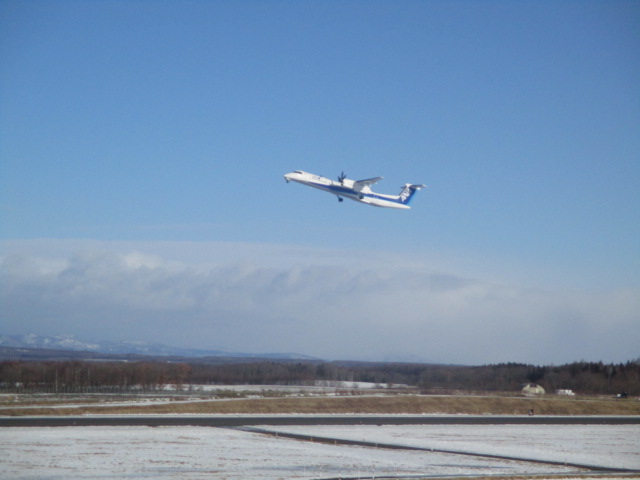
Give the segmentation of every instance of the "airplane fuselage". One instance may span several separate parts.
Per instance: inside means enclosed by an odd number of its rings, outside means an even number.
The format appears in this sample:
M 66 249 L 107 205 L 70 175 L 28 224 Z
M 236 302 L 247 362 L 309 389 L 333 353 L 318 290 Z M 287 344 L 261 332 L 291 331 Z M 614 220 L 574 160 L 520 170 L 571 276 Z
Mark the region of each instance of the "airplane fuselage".
M 389 195 L 376 193 L 371 190 L 370 186 L 383 178 L 379 177 L 365 180 L 355 181 L 342 177 L 337 181 L 318 175 L 302 171 L 295 171 L 284 175 L 286 182 L 292 181 L 328 192 L 337 196 L 340 201 L 344 198 L 374 206 L 381 207 L 401 209 L 410 209 L 408 204 L 414 192 L 425 186 L 423 185 L 416 185 L 406 184 L 403 188 L 399 195 Z

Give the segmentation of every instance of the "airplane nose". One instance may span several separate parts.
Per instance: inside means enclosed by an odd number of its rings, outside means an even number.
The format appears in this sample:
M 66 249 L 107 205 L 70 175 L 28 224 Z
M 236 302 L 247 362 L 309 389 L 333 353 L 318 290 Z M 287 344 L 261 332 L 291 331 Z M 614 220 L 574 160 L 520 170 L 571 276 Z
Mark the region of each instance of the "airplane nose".
M 292 172 L 284 175 L 284 177 L 287 183 L 291 180 L 295 180 L 297 172 Z

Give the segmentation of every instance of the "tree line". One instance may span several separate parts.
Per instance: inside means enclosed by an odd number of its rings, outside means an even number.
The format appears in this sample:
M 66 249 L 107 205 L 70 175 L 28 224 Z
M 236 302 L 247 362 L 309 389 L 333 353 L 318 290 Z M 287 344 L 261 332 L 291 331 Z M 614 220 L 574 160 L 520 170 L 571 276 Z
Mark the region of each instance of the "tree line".
M 170 385 L 181 390 L 191 383 L 191 366 L 186 363 L 144 362 L 100 362 L 71 360 L 73 361 L 0 361 L 0 389 L 13 392 L 82 393 L 98 392 L 103 393 L 120 393 L 136 391 L 148 392 L 161 390 Z
M 135 391 L 156 392 L 171 386 L 179 390 L 202 384 L 231 385 L 312 385 L 322 382 L 329 385 L 339 382 L 367 382 L 386 386 L 406 385 L 426 394 L 466 391 L 517 392 L 527 383 L 539 384 L 549 393 L 562 389 L 570 389 L 579 394 L 614 394 L 625 392 L 629 395 L 640 395 L 640 361 L 615 364 L 579 362 L 558 366 L 539 366 L 517 363 L 508 363 L 479 366 L 434 365 L 399 363 L 329 362 L 307 361 L 246 361 L 215 363 L 198 360 L 192 362 L 138 361 L 121 362 L 113 361 L 17 361 L 0 361 L 0 390 L 15 392 L 128 392 Z

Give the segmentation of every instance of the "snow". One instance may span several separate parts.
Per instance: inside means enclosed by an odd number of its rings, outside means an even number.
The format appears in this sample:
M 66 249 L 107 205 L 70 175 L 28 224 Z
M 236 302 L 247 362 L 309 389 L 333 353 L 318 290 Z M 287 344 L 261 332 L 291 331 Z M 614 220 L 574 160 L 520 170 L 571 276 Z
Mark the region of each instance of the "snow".
M 38 479 L 201 479 L 222 478 L 232 480 L 338 478 L 344 476 L 370 478 L 395 475 L 512 475 L 536 474 L 547 475 L 577 473 L 577 468 L 431 452 L 381 449 L 307 442 L 225 428 L 173 426 L 169 427 L 8 427 L 0 428 L 0 478 L 25 480 Z M 267 429 L 330 437 L 417 446 L 428 448 L 458 450 L 615 467 L 640 468 L 640 426 L 571 425 L 567 426 L 530 425 L 524 426 L 422 425 L 418 426 L 309 426 L 263 427 Z
M 308 434 L 323 437 L 401 445 L 432 449 L 514 457 L 536 460 L 568 463 L 610 468 L 640 469 L 640 425 L 634 425 L 498 425 L 444 425 L 398 426 L 360 426 L 356 428 L 349 426 L 322 426 L 302 427 L 294 426 L 278 427 L 270 426 L 265 428 L 273 431 Z

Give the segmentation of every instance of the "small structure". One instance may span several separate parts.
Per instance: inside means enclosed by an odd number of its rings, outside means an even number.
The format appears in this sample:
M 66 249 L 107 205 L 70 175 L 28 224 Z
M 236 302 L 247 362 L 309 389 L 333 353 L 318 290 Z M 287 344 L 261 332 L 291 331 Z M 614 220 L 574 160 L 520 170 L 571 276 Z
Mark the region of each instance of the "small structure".
M 526 384 L 522 389 L 522 393 L 526 396 L 532 396 L 542 395 L 546 394 L 544 388 L 539 385 L 531 383 L 530 384 Z
M 559 395 L 571 396 L 575 396 L 575 393 L 570 389 L 558 389 L 557 391 L 556 389 L 556 394 Z

